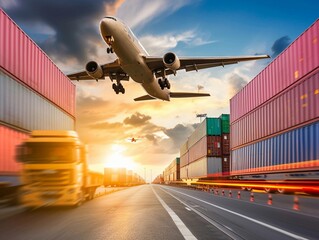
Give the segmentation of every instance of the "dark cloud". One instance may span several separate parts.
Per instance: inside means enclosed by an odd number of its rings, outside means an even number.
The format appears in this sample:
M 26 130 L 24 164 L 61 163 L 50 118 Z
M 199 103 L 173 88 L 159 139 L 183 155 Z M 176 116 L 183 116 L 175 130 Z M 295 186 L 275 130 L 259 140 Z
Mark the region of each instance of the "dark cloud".
M 130 117 L 125 118 L 123 122 L 124 122 L 124 124 L 128 125 L 137 126 L 141 126 L 150 122 L 148 121 L 152 118 L 149 116 L 145 115 L 138 112 L 137 112 Z
M 290 38 L 288 36 L 284 36 L 280 38 L 275 41 L 271 49 L 273 52 L 272 57 L 275 57 L 281 53 L 290 43 Z
M 66 60 L 71 58 L 81 62 L 87 61 L 87 53 L 95 54 L 96 47 L 89 42 L 101 40 L 100 39 L 97 22 L 105 15 L 105 4 L 113 4 L 116 0 L 95 0 L 93 5 L 91 0 L 66 1 L 58 0 L 45 1 L 41 0 L 15 0 L 15 3 L 4 9 L 12 19 L 22 26 L 28 25 L 29 26 L 41 24 L 41 25 L 49 27 L 54 30 L 55 34 L 49 36 L 44 40 L 37 42 L 44 51 L 52 58 L 56 58 L 60 61 Z M 29 35 L 33 34 L 32 30 L 25 29 Z
M 230 88 L 230 96 L 232 96 L 234 95 L 244 87 L 247 83 L 242 77 L 235 73 L 231 75 L 231 76 L 228 80 Z

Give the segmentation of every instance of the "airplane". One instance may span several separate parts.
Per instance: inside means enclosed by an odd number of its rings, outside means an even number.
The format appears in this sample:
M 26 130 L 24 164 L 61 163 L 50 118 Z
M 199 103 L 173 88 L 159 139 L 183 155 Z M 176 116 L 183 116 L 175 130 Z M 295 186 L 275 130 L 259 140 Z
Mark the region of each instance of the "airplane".
M 136 143 L 136 142 L 141 140 L 141 138 L 137 138 L 131 137 L 133 138 L 128 138 L 127 141 L 132 143 Z
M 121 81 L 127 81 L 131 78 L 142 86 L 148 94 L 134 99 L 136 101 L 140 101 L 158 99 L 170 102 L 170 98 L 201 97 L 210 96 L 209 93 L 198 93 L 173 92 L 169 91 L 171 85 L 167 77 L 172 74 L 176 75 L 178 70 L 195 71 L 202 69 L 233 64 L 244 61 L 257 60 L 270 57 L 267 55 L 238 56 L 208 57 L 178 57 L 175 53 L 171 52 L 166 53 L 163 57 L 159 56 L 150 56 L 128 26 L 118 18 L 111 16 L 106 16 L 100 22 L 100 33 L 103 40 L 108 45 L 107 50 L 107 54 L 115 53 L 118 57 L 115 61 L 101 65 L 94 61 L 89 61 L 85 67 L 85 71 L 74 73 L 67 76 L 72 80 L 101 80 L 108 76 L 113 83 L 112 87 L 116 94 L 123 93 L 124 95 L 125 91 Z

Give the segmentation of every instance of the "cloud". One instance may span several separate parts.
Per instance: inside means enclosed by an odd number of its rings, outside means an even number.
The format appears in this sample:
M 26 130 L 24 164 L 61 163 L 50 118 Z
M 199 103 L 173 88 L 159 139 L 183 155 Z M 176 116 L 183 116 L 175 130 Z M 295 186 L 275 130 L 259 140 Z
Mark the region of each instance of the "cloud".
M 82 63 L 88 60 L 87 56 L 97 54 L 99 48 L 98 44 L 101 40 L 99 35 L 98 22 L 103 16 L 107 14 L 105 9 L 115 12 L 120 5 L 121 1 L 107 0 L 96 0 L 93 5 L 91 0 L 68 1 L 56 0 L 47 1 L 31 0 L 26 1 L 22 0 L 15 0 L 15 4 L 5 4 L 4 9 L 20 26 L 25 26 L 25 30 L 40 46 L 55 62 L 60 62 L 65 63 L 72 58 L 75 62 Z M 40 34 L 42 38 L 37 38 Z M 37 26 L 36 30 L 33 26 Z
M 280 54 L 290 43 L 291 42 L 289 37 L 288 36 L 284 36 L 280 38 L 275 41 L 271 48 L 271 49 L 273 52 L 272 56 L 273 58 Z
M 124 120 L 124 124 L 129 125 L 135 126 L 139 126 L 149 123 L 149 120 L 152 118 L 149 116 L 145 115 L 138 112 L 137 112 L 130 117 L 125 118 Z
M 234 73 L 232 73 L 230 77 L 229 76 L 228 80 L 230 91 L 230 95 L 232 96 L 236 94 L 247 84 L 247 81 L 242 77 L 238 74 Z
M 121 6 L 118 11 L 117 16 L 127 23 L 129 27 L 134 28 L 140 28 L 146 24 L 153 19 L 157 19 L 160 17 L 166 17 L 184 6 L 189 4 L 193 1 L 187 0 L 173 0 L 175 1 L 167 0 L 154 0 L 150 1 L 140 0 L 135 0 L 133 1 L 127 1 L 123 4 Z

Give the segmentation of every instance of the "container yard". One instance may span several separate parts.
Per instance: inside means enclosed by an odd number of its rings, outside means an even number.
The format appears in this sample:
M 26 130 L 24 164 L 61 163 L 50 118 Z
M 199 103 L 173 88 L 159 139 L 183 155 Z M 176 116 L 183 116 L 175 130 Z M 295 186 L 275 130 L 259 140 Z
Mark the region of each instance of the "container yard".
M 107 187 L 124 187 L 140 185 L 145 183 L 144 179 L 141 178 L 138 174 L 133 172 L 132 170 L 128 170 L 125 168 L 104 168 L 104 186 Z
M 229 184 L 234 183 L 244 186 L 251 181 L 255 181 L 247 188 L 262 188 L 257 184 L 269 181 L 275 182 L 272 192 L 278 185 L 278 192 L 284 192 L 281 187 L 297 182 L 298 186 L 303 186 L 300 191 L 312 192 L 310 185 L 316 185 L 319 178 L 319 99 L 319 49 L 318 45 L 319 31 L 319 19 L 292 43 L 275 59 L 230 100 L 230 115 L 223 114 L 218 118 L 206 118 L 194 131 L 180 148 L 180 175 L 182 180 L 191 180 L 219 186 L 216 182 L 224 181 Z

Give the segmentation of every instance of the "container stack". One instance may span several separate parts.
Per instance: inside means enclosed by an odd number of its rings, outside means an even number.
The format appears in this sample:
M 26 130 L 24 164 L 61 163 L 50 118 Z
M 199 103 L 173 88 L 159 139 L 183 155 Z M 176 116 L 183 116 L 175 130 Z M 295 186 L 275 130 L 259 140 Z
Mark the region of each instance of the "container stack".
M 16 186 L 20 185 L 18 176 L 21 169 L 20 164 L 15 161 L 15 149 L 28 135 L 30 131 L 39 129 L 48 130 L 74 130 L 75 120 L 75 86 L 61 71 L 41 49 L 22 31 L 2 9 L 0 9 L 0 118 L 0 182 L 8 182 L 12 186 Z
M 204 178 L 222 176 L 223 168 L 229 173 L 229 115 L 223 114 L 218 118 L 206 118 L 196 129 L 184 144 L 180 148 L 181 163 L 180 164 L 181 169 L 180 170 L 181 179 L 196 178 Z M 225 156 L 225 164 L 224 161 L 224 156 Z
M 319 75 L 319 19 L 301 35 L 285 50 L 259 74 L 236 95 L 230 100 L 231 124 L 231 175 L 239 175 L 294 172 L 299 171 L 310 171 L 319 169 Z
M 173 181 L 177 181 L 180 180 L 180 157 L 179 159 L 178 157 L 174 159 L 164 171 L 163 175 L 164 177 L 164 181 L 168 183 Z

